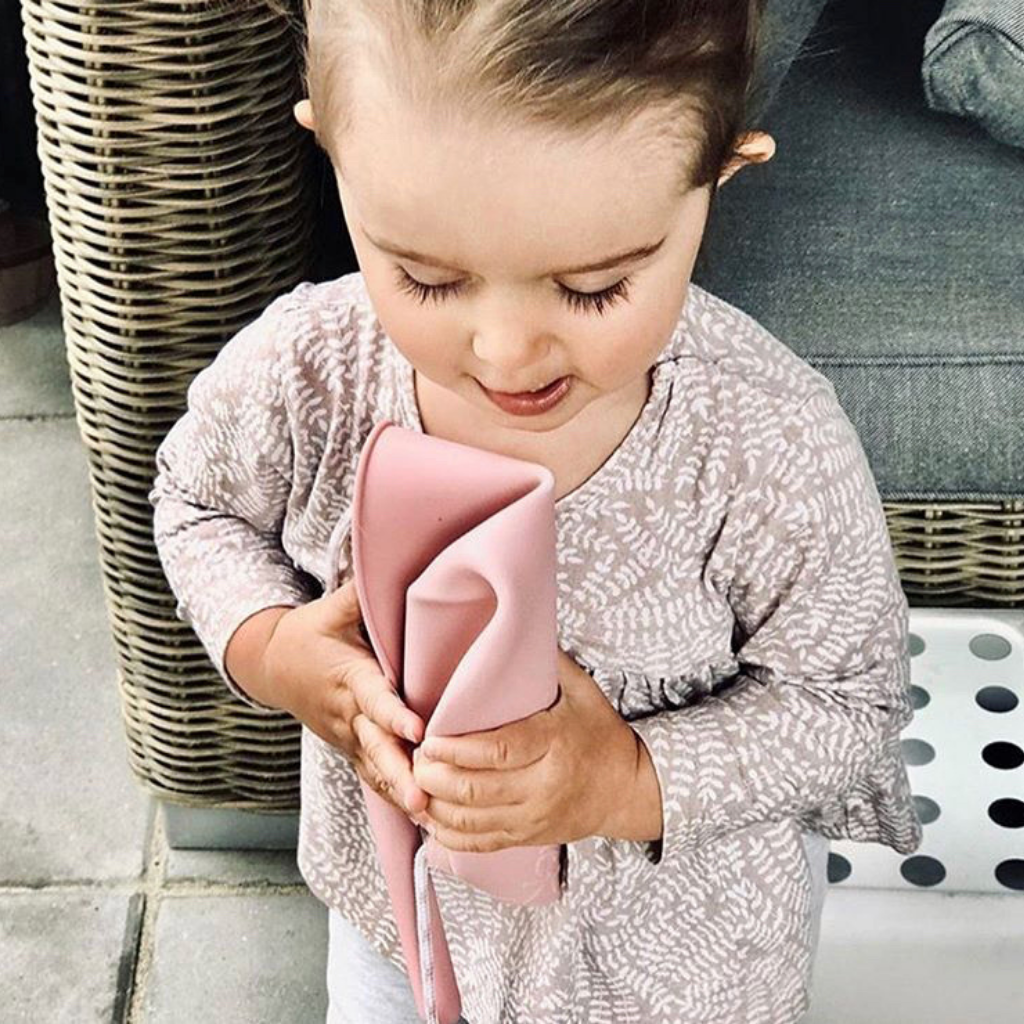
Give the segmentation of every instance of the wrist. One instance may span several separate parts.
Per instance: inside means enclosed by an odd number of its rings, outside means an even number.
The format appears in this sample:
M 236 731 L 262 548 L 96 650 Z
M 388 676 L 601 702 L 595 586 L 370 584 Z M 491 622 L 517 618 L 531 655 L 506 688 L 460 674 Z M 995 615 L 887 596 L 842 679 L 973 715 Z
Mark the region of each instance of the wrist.
M 225 670 L 240 688 L 260 702 L 270 707 L 281 708 L 282 704 L 273 684 L 272 674 L 267 671 L 267 652 L 280 620 L 295 606 L 277 606 L 265 608 L 246 618 L 233 634 L 225 651 L 224 664 Z
M 662 838 L 663 824 L 660 784 L 647 746 L 633 729 L 629 728 L 633 743 L 631 764 L 625 774 L 625 783 L 615 790 L 617 798 L 616 805 L 606 823 L 604 834 L 607 838 L 640 841 L 655 841 Z

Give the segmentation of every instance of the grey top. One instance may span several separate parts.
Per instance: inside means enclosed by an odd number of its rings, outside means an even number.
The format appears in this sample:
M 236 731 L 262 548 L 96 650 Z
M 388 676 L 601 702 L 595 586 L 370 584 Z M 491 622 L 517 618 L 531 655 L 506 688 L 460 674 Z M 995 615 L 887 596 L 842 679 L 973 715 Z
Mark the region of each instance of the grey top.
M 447 874 L 432 874 L 467 1019 L 474 1024 L 583 1021 L 780 1024 L 798 1020 L 809 1003 L 811 878 L 802 840 L 805 830 L 914 851 L 922 838 L 898 738 L 910 719 L 908 614 L 880 499 L 865 453 L 828 380 L 743 312 L 691 283 L 678 323 L 656 363 L 648 401 L 621 444 L 588 480 L 556 501 L 558 644 L 587 670 L 651 752 L 661 788 L 664 836 L 656 844 L 594 836 L 567 844 L 567 872 L 560 901 L 541 907 L 511 907 Z M 422 432 L 410 366 L 382 329 L 358 271 L 332 281 L 300 283 L 234 336 L 188 389 L 188 408 L 156 452 L 158 475 L 151 493 L 156 544 L 182 620 L 191 624 L 232 693 L 259 708 L 228 676 L 222 659 L 232 631 L 260 608 L 311 601 L 352 574 L 348 526 L 358 455 L 373 426 L 383 418 Z M 313 893 L 355 925 L 381 954 L 406 969 L 356 773 L 345 755 L 302 727 L 299 869 Z

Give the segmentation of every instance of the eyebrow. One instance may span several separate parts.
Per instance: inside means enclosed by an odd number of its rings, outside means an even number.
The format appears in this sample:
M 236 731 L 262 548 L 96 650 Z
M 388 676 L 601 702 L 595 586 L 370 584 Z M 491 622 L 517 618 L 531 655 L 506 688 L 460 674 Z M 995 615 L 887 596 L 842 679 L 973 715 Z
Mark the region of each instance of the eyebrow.
M 648 257 L 658 251 L 666 240 L 666 234 L 658 242 L 615 254 L 589 264 L 549 272 L 553 275 L 572 275 L 607 269 Z M 375 246 L 396 256 L 406 258 L 425 265 L 443 269 L 460 269 L 452 263 L 400 247 L 385 240 L 376 240 L 363 228 L 363 232 Z

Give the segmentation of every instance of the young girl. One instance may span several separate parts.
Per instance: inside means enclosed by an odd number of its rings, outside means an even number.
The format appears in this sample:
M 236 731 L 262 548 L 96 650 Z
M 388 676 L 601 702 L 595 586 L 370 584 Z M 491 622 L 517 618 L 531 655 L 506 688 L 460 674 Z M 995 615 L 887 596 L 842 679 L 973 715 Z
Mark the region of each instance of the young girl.
M 689 282 L 716 190 L 743 166 L 771 158 L 772 138 L 743 128 L 758 22 L 753 0 L 559 0 L 314 0 L 307 11 L 309 97 L 295 112 L 331 156 L 359 271 L 325 283 L 301 282 L 231 339 L 188 389 L 188 409 L 157 451 L 154 532 L 169 583 L 228 688 L 251 707 L 286 709 L 303 723 L 299 868 L 328 910 L 330 1022 L 409 1024 L 419 1019 L 359 787 L 360 776 L 454 850 L 565 843 L 568 865 L 559 901 L 542 907 L 511 907 L 439 871 L 432 875 L 468 1024 L 790 1024 L 807 1010 L 830 837 L 879 842 L 907 854 L 921 841 L 898 738 L 910 718 L 907 612 L 879 496 L 862 447 L 829 381 L 743 312 Z M 552 709 L 496 731 L 449 739 L 431 759 L 411 755 L 426 726 L 391 689 L 365 640 L 351 578 L 349 518 L 358 455 L 379 420 L 549 467 L 556 479 L 560 700 Z

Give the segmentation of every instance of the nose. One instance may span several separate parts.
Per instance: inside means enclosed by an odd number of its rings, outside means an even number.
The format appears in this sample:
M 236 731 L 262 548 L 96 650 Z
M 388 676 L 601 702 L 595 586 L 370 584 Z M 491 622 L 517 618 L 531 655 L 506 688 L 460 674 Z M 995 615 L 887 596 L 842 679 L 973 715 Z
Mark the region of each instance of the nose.
M 480 375 L 491 386 L 537 384 L 536 379 L 552 368 L 549 353 L 552 344 L 551 335 L 513 315 L 505 315 L 494 319 L 476 329 L 473 336 L 473 352 L 480 361 L 490 367 L 490 373 Z

